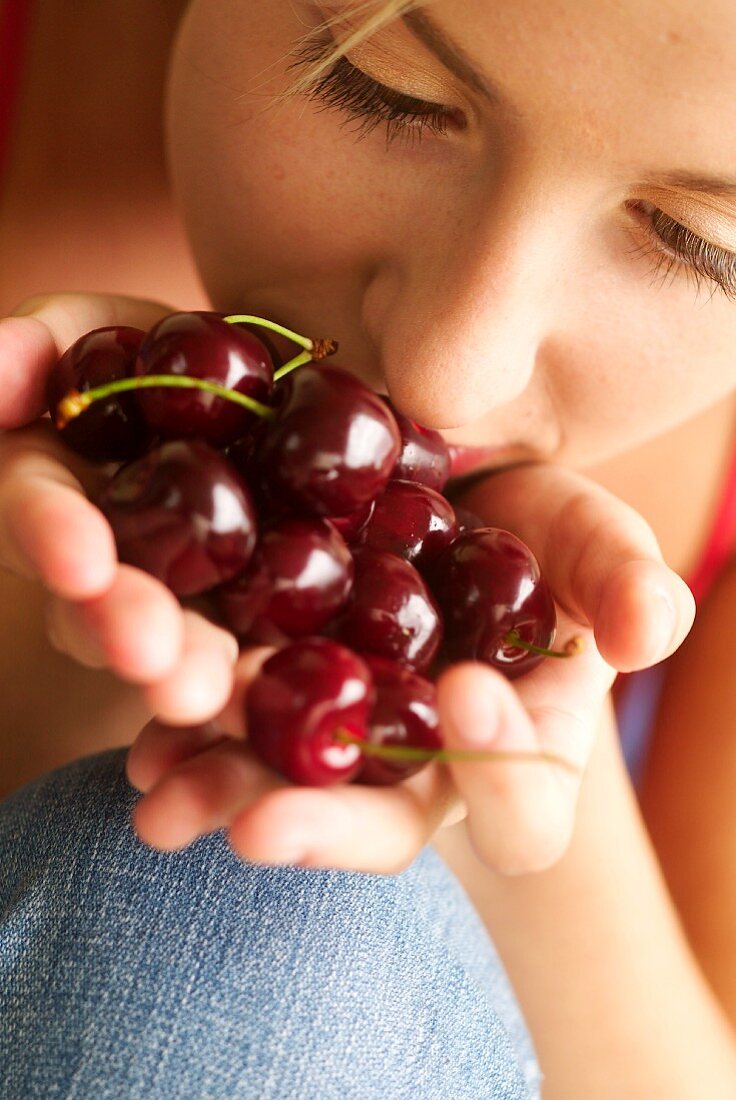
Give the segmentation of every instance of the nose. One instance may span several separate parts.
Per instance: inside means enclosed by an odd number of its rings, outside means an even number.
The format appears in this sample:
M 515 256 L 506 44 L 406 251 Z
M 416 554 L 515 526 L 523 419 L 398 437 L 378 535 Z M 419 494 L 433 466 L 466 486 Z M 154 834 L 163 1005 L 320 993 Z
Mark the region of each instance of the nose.
M 544 365 L 540 351 L 554 331 L 556 308 L 563 290 L 560 275 L 564 237 L 547 209 L 535 215 L 510 208 L 504 212 L 498 205 L 486 214 L 484 223 L 444 229 L 436 222 L 402 241 L 377 269 L 364 295 L 363 323 L 380 363 L 385 385 L 394 404 L 407 415 L 430 427 L 446 429 L 467 425 L 519 397 Z

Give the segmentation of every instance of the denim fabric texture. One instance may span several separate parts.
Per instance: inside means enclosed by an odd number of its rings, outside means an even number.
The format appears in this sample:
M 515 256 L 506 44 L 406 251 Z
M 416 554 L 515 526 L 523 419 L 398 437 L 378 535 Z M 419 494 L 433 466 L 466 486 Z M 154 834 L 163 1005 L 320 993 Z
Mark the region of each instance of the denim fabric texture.
M 200 839 L 182 852 L 159 853 L 137 841 L 129 819 L 138 794 L 124 778 L 125 749 L 85 758 L 31 782 L 0 805 L 0 1097 L 4 1100 L 347 1100 L 536 1100 L 541 1078 L 529 1036 L 500 961 L 462 887 L 432 847 L 425 848 L 405 872 L 394 876 L 255 865 L 235 857 L 222 830 Z

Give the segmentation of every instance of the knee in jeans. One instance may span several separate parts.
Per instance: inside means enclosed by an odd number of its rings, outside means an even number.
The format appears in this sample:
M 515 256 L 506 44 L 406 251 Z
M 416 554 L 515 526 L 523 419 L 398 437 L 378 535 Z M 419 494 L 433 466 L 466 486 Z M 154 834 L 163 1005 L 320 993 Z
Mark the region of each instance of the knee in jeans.
M 349 1092 L 354 1098 L 379 1096 L 521 1100 L 529 1095 L 507 1030 L 456 942 L 465 916 L 452 892 L 449 872 L 430 848 L 397 877 L 261 866 L 237 859 L 222 832 L 202 838 L 182 852 L 160 853 L 138 842 L 130 821 L 137 795 L 124 778 L 125 749 L 85 759 L 42 778 L 0 806 L 0 846 L 9 850 L 9 829 L 15 840 L 0 941 L 0 980 L 15 985 L 15 1025 L 22 1030 L 27 1067 L 47 1066 L 57 1081 L 74 1066 L 82 1081 L 108 1080 L 109 1088 L 74 1095 L 164 1097 L 186 1095 L 323 1100 Z

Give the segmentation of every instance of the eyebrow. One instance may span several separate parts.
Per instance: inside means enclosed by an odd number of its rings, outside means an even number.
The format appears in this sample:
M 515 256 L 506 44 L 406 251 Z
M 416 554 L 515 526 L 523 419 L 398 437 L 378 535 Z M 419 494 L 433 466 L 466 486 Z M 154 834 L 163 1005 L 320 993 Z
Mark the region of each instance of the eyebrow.
M 731 197 L 736 197 L 736 177 L 719 177 L 707 176 L 681 171 L 663 173 L 641 182 L 639 186 L 659 187 L 664 186 L 701 192 L 718 196 Z
M 418 39 L 455 75 L 468 87 L 496 105 L 502 104 L 516 113 L 496 85 L 477 69 L 464 50 L 453 41 L 425 12 L 415 10 L 401 14 L 401 19 L 411 33 Z M 725 197 L 736 197 L 736 177 L 714 177 L 682 171 L 664 172 L 643 182 L 639 186 L 666 186 Z
M 423 12 L 415 10 L 401 14 L 401 19 L 411 33 L 417 38 L 455 75 L 467 86 L 487 99 L 495 103 L 504 102 L 503 97 L 497 88 L 477 69 L 464 51 L 455 43 Z

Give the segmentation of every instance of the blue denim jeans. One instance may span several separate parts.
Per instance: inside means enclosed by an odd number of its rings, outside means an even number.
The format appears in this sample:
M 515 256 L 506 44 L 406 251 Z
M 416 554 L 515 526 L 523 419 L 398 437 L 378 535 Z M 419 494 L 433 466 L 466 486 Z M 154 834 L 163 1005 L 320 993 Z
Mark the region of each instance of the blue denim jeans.
M 528 1033 L 498 957 L 463 889 L 432 847 L 425 848 L 406 872 L 393 876 L 256 865 L 236 858 L 220 830 L 175 853 L 154 852 L 136 839 L 129 820 L 137 794 L 126 781 L 123 749 L 88 757 L 44 776 L 0 802 L 0 1095 L 3 1100 L 237 1100 L 532 1100 L 539 1095 L 540 1075 Z

